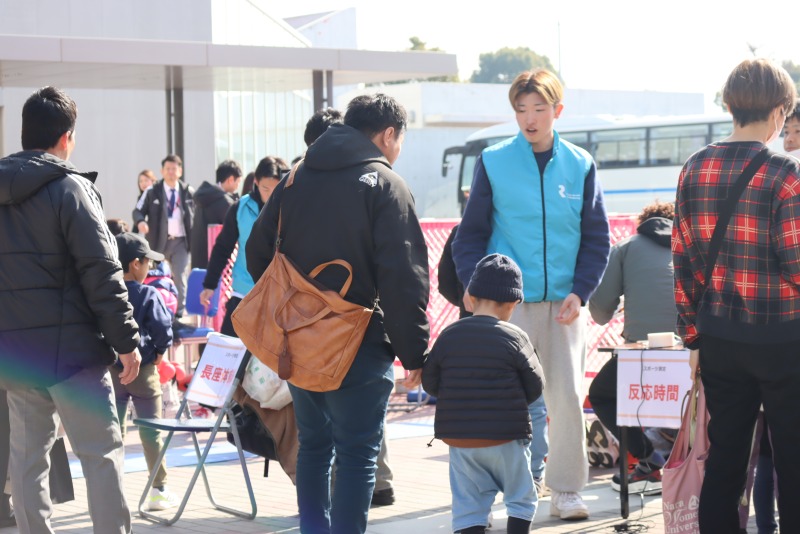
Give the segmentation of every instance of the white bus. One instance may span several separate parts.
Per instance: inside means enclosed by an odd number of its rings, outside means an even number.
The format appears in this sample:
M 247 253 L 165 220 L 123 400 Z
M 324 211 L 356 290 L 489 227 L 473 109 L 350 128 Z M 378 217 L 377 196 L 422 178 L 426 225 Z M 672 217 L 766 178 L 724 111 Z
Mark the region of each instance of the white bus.
M 595 160 L 599 179 L 604 192 L 606 210 L 611 213 L 639 213 L 642 207 L 654 200 L 670 201 L 674 200 L 680 168 L 690 155 L 711 142 L 723 139 L 732 133 L 732 118 L 728 114 L 633 118 L 592 117 L 576 119 L 558 119 L 555 124 L 556 130 L 562 138 L 587 150 Z M 442 174 L 446 177 L 451 170 L 458 173 L 457 194 L 462 213 L 468 197 L 476 160 L 484 148 L 515 135 L 520 131 L 516 122 L 510 122 L 483 129 L 469 136 L 464 145 L 446 149 L 443 156 Z M 456 156 L 462 156 L 458 162 Z

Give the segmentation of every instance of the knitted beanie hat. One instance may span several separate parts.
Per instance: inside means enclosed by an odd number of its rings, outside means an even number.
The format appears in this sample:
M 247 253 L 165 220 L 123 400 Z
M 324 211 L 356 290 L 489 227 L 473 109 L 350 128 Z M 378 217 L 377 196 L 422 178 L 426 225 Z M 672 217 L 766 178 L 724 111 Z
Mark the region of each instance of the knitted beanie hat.
M 484 257 L 477 265 L 468 285 L 468 293 L 475 297 L 501 302 L 515 302 L 523 300 L 522 283 L 522 275 L 518 266 L 510 257 L 496 253 Z

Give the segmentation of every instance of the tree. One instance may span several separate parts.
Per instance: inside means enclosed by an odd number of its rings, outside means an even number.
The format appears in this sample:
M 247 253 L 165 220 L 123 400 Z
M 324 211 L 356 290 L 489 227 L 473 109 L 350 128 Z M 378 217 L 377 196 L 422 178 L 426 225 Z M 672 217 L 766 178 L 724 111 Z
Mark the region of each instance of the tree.
M 406 50 L 410 51 L 433 52 L 442 52 L 444 51 L 437 47 L 432 48 L 428 48 L 426 43 L 416 36 L 413 36 L 408 39 L 412 46 Z M 458 82 L 459 80 L 457 75 L 453 75 L 451 76 L 436 76 L 423 79 L 411 80 L 402 80 L 390 82 L 386 82 L 387 85 L 406 83 L 412 81 L 424 81 L 447 82 Z
M 782 63 L 782 67 L 788 72 L 797 87 L 798 91 L 800 91 L 800 65 L 796 64 L 790 60 L 784 60 Z
M 511 48 L 505 47 L 495 52 L 480 54 L 479 59 L 479 69 L 473 72 L 470 81 L 474 83 L 511 83 L 520 72 L 537 68 L 543 68 L 555 72 L 553 65 L 547 56 L 540 55 L 526 47 Z

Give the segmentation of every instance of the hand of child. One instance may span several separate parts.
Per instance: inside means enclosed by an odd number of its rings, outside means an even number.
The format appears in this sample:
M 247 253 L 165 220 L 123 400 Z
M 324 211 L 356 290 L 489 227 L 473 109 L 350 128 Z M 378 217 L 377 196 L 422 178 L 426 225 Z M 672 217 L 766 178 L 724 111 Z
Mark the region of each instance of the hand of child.
M 422 369 L 417 369 L 408 372 L 408 376 L 406 378 L 404 382 L 404 386 L 409 390 L 417 388 L 421 383 L 422 373 Z
M 149 231 L 149 226 L 147 222 L 145 221 L 140 221 L 137 226 L 138 229 L 140 234 L 145 235 L 150 232 Z
M 119 374 L 120 383 L 126 385 L 135 380 L 138 375 L 141 362 L 141 357 L 137 348 L 133 352 L 119 355 L 119 359 L 123 366 L 123 371 Z
M 569 325 L 580 315 L 581 299 L 575 293 L 571 293 L 564 299 L 556 319 L 557 322 L 564 325 Z

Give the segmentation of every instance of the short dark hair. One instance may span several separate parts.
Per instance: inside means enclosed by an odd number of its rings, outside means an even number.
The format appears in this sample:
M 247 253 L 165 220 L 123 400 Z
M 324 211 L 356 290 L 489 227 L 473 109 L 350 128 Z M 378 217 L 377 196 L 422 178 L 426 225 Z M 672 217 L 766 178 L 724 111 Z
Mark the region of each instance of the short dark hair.
M 129 232 L 129 228 L 125 220 L 118 218 L 110 218 L 106 220 L 106 222 L 109 229 L 114 236 L 124 233 Z
M 77 107 L 74 101 L 63 91 L 55 87 L 47 86 L 36 91 L 28 98 L 23 107 L 22 114 L 22 120 L 21 141 L 23 150 L 30 150 L 39 149 L 44 150 L 52 148 L 65 133 L 74 131 L 77 115 Z
M 800 121 L 800 101 L 796 102 L 794 107 L 792 111 L 786 116 L 786 120 L 788 123 L 788 121 L 793 119 L 794 120 Z
M 390 96 L 379 93 L 372 95 L 363 95 L 353 98 L 348 105 L 344 120 L 345 124 L 360 131 L 371 139 L 375 135 L 390 127 L 394 127 L 398 137 L 405 129 L 407 125 L 407 114 L 402 105 Z
M 179 155 L 172 154 L 168 155 L 162 160 L 161 165 L 163 169 L 164 165 L 168 162 L 176 163 L 179 167 L 183 168 L 182 160 Z
M 306 124 L 304 135 L 304 143 L 309 146 L 333 124 L 339 124 L 343 123 L 343 116 L 340 111 L 329 107 L 315 112 Z
M 224 160 L 218 167 L 216 171 L 216 181 L 218 184 L 224 182 L 228 177 L 232 175 L 237 178 L 242 176 L 242 170 L 236 161 L 232 160 Z
M 264 178 L 272 178 L 281 179 L 281 173 L 289 170 L 289 167 L 283 159 L 279 157 L 267 156 L 260 161 L 255 171 L 255 181 L 257 182 Z
M 644 207 L 642 211 L 638 216 L 638 223 L 640 224 L 651 218 L 665 218 L 670 220 L 674 219 L 674 202 L 661 202 L 656 200 Z

